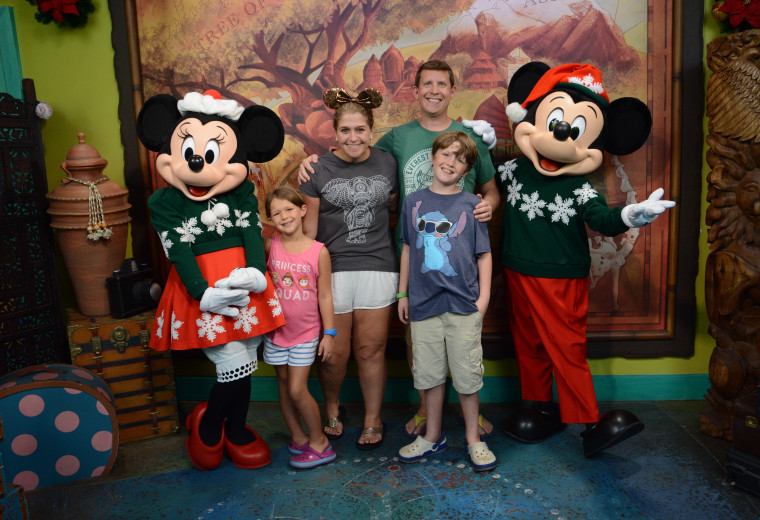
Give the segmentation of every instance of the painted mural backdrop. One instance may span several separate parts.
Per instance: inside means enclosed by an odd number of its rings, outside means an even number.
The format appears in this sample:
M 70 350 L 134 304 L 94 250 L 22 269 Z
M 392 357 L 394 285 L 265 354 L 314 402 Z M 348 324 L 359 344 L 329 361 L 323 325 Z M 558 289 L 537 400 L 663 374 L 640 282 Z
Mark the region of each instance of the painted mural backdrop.
M 418 65 L 430 59 L 445 59 L 456 73 L 458 88 L 448 112 L 454 118 L 488 120 L 497 130 L 498 143 L 492 154 L 496 165 L 517 154 L 505 114 L 506 88 L 512 73 L 527 61 L 540 60 L 552 66 L 569 62 L 587 62 L 601 68 L 610 97 L 633 96 L 648 102 L 656 123 L 648 147 L 621 159 L 610 155 L 604 169 L 589 178 L 613 206 L 642 200 L 659 185 L 668 193 L 670 180 L 670 2 L 640 0 L 138 0 L 137 7 L 144 97 L 167 92 L 181 98 L 187 91 L 213 88 L 244 106 L 261 103 L 278 112 L 288 134 L 283 152 L 270 163 L 252 166 L 251 178 L 258 186 L 261 200 L 274 186 L 295 182 L 298 163 L 309 153 L 324 154 L 334 140 L 332 114 L 321 101 L 324 90 L 337 85 L 356 92 L 369 85 L 384 94 L 384 105 L 375 111 L 375 138 L 418 115 L 412 84 Z M 664 328 L 668 249 L 668 215 L 648 227 L 610 239 L 589 233 L 592 256 L 590 330 L 606 336 L 636 329 L 656 331 Z M 496 273 L 490 315 L 497 317 L 503 308 L 500 273 Z M 499 222 L 496 218 L 491 226 L 492 242 L 498 251 Z M 500 330 L 499 319 L 486 320 L 486 332 Z

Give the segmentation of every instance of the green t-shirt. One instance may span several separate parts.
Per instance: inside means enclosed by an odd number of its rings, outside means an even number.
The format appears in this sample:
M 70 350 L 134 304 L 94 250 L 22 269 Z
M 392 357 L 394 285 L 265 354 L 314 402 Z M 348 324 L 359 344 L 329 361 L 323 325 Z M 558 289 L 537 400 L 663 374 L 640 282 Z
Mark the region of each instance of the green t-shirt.
M 433 174 L 431 156 L 433 142 L 438 135 L 445 131 L 463 131 L 469 135 L 477 145 L 478 159 L 472 170 L 458 182 L 458 186 L 465 191 L 473 193 L 476 185 L 484 184 L 494 178 L 495 171 L 487 146 L 483 143 L 482 138 L 458 121 L 453 120 L 450 126 L 444 131 L 431 131 L 426 129 L 416 119 L 408 123 L 394 128 L 380 138 L 375 146 L 392 154 L 397 160 L 400 192 L 399 209 L 403 206 L 404 199 L 408 194 L 428 187 L 432 184 Z M 401 253 L 400 226 L 397 226 L 396 233 L 397 255 Z
M 499 166 L 499 182 L 506 190 L 502 229 L 503 240 L 501 264 L 513 270 L 529 276 L 548 278 L 586 278 L 590 273 L 590 257 L 586 223 L 592 229 L 606 236 L 615 236 L 628 230 L 621 217 L 622 207 L 609 208 L 604 197 L 595 190 L 584 176 L 563 175 L 552 177 L 541 175 L 526 157 L 522 156 Z

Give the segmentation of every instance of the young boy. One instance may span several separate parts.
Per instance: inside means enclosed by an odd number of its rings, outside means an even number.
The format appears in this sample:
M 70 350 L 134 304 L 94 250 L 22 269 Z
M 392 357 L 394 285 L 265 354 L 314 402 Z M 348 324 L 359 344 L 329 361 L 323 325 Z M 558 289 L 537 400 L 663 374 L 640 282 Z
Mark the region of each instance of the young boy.
M 442 132 L 434 139 L 432 150 L 433 179 L 430 187 L 409 194 L 404 203 L 399 223 L 403 245 L 401 253 L 398 308 L 400 320 L 405 324 L 411 323 L 413 350 L 413 374 L 415 387 L 424 394 L 427 407 L 426 433 L 399 450 L 399 459 L 404 462 L 414 462 L 446 449 L 447 441 L 442 429 L 442 412 L 447 374 L 450 370 L 454 387 L 458 393 L 465 424 L 468 457 L 474 470 L 487 471 L 496 467 L 496 458 L 480 438 L 478 421 L 479 415 L 478 391 L 482 386 L 483 373 L 481 335 L 482 321 L 490 299 L 491 272 L 492 262 L 487 225 L 474 219 L 473 210 L 480 200 L 477 196 L 462 190 L 456 184 L 474 165 L 478 157 L 476 145 L 463 131 Z

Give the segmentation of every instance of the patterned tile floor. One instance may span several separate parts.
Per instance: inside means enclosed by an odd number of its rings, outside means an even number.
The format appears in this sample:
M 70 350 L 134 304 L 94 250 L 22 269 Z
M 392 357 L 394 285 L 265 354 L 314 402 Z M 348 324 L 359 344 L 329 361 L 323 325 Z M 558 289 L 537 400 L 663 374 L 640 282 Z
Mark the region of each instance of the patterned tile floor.
M 415 464 L 401 464 L 394 458 L 399 447 L 410 441 L 402 432 L 403 423 L 415 410 L 410 404 L 385 404 L 384 419 L 388 428 L 384 444 L 375 451 L 362 452 L 353 447 L 361 426 L 361 405 L 347 403 L 346 436 L 333 444 L 339 457 L 333 464 L 306 471 L 294 471 L 287 466 L 287 434 L 276 403 L 252 403 L 249 422 L 267 441 L 273 451 L 273 463 L 265 469 L 242 471 L 226 461 L 213 473 L 194 470 L 184 452 L 185 433 L 120 446 L 115 467 L 108 476 L 27 492 L 31 519 L 134 519 L 141 518 L 224 519 L 228 518 L 297 519 L 547 519 L 716 519 L 760 519 L 760 498 L 729 486 L 723 466 L 727 443 L 699 433 L 699 412 L 707 403 L 700 401 L 626 403 L 620 406 L 636 413 L 646 426 L 644 432 L 593 459 L 583 458 L 578 426 L 572 425 L 558 436 L 538 445 L 524 445 L 498 434 L 487 441 L 500 462 L 496 470 L 481 474 L 472 472 L 466 460 L 462 426 L 458 424 L 456 405 L 447 405 L 445 425 L 450 446 L 445 452 Z M 500 428 L 515 404 L 485 403 L 481 411 Z M 196 403 L 179 403 L 183 417 Z M 600 405 L 602 412 L 617 407 L 611 402 Z

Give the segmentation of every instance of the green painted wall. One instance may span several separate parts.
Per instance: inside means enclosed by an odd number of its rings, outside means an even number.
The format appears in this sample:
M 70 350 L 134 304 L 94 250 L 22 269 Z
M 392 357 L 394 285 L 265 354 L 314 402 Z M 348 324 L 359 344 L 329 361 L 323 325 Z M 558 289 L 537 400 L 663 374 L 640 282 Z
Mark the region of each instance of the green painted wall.
M 65 174 L 60 167 L 69 149 L 77 143 L 77 133 L 84 132 L 87 143 L 95 147 L 108 162 L 104 174 L 124 187 L 124 164 L 117 111 L 118 97 L 113 58 L 114 54 L 111 42 L 111 20 L 106 0 L 94 0 L 96 10 L 89 16 L 86 26 L 77 29 L 63 28 L 53 23 L 43 25 L 34 19 L 35 8 L 25 0 L 0 0 L 0 5 L 11 6 L 14 10 L 23 77 L 34 79 L 37 98 L 48 103 L 54 109 L 52 118 L 42 121 L 41 128 L 45 151 L 45 159 L 49 191 L 59 185 Z
M 74 30 L 65 30 L 56 26 L 39 24 L 34 18 L 34 8 L 25 0 L 0 1 L 0 5 L 11 5 L 14 9 L 24 76 L 35 80 L 38 97 L 52 105 L 54 112 L 53 118 L 42 124 L 49 189 L 56 187 L 63 175 L 60 166 L 69 148 L 76 143 L 76 134 L 81 131 L 87 133 L 87 142 L 96 147 L 110 163 L 104 172 L 113 180 L 124 185 L 122 148 L 120 141 L 117 111 L 118 97 L 113 68 L 113 51 L 110 38 L 111 24 L 105 0 L 95 0 L 96 9 L 85 27 Z M 678 358 L 636 359 L 611 358 L 590 361 L 592 372 L 597 376 L 632 375 L 706 374 L 714 341 L 707 333 L 709 321 L 705 310 L 704 291 L 705 276 L 702 268 L 697 277 L 697 318 L 694 356 L 688 359 Z M 488 362 L 486 372 L 489 376 L 516 375 L 514 361 Z M 176 367 L 179 375 L 211 375 L 210 367 L 193 362 L 180 363 Z M 705 20 L 705 43 L 718 35 L 717 25 L 709 13 L 713 0 L 704 0 Z M 700 240 L 700 265 L 704 266 L 708 251 L 705 237 L 704 214 L 707 205 L 703 201 Z M 403 376 L 407 373 L 403 362 L 392 362 L 388 374 Z M 262 363 L 257 375 L 274 377 L 274 370 Z M 695 8 L 693 2 L 684 2 L 687 8 Z M 709 170 L 703 163 L 703 180 Z

